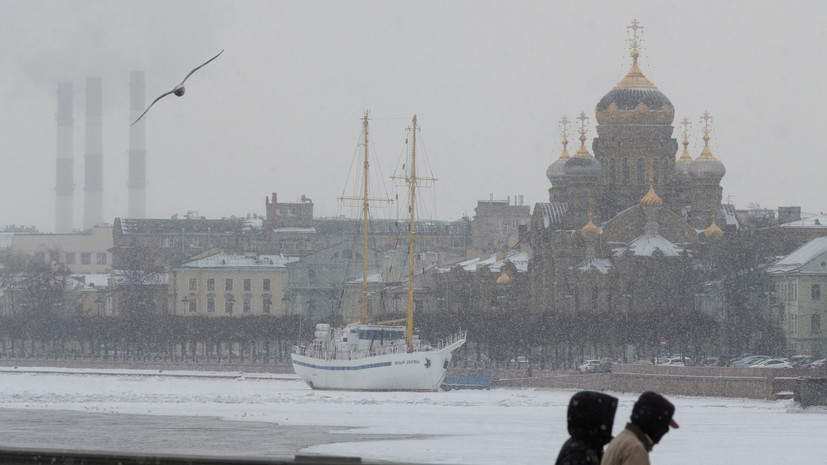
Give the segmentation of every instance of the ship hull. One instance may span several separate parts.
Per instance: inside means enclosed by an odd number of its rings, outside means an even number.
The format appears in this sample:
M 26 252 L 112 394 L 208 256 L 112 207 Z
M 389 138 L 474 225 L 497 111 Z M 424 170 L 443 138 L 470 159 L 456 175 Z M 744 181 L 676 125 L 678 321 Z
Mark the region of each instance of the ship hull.
M 466 341 L 462 339 L 439 350 L 405 352 L 379 355 L 351 360 L 323 359 L 292 353 L 292 360 L 295 373 L 313 389 L 322 390 L 400 391 L 437 391 L 445 376 L 453 352 Z

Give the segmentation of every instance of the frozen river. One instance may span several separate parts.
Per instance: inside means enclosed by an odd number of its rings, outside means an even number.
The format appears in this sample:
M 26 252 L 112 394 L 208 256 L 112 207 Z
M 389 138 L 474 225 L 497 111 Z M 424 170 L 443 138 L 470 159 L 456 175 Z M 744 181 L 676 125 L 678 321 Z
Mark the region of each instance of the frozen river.
M 571 390 L 505 389 L 427 393 L 370 393 L 313 391 L 292 376 L 181 372 L 162 373 L 145 371 L 64 371 L 2 367 L 0 371 L 0 446 L 106 450 L 147 453 L 245 456 L 290 458 L 297 454 L 322 454 L 361 457 L 366 460 L 467 464 L 552 463 L 566 436 L 565 413 Z M 800 409 L 790 401 L 761 401 L 741 399 L 670 397 L 676 407 L 675 418 L 682 427 L 669 433 L 650 455 L 654 464 L 728 464 L 827 463 L 827 408 Z M 616 394 L 621 399 L 613 432 L 618 433 L 625 425 L 636 395 Z

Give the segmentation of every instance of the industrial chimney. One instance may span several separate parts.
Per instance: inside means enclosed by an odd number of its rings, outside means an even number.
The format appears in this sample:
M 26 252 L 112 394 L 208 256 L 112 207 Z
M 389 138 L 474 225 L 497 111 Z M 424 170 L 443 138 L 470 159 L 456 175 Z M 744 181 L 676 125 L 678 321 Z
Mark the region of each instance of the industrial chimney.
M 89 229 L 103 222 L 103 200 L 102 145 L 102 79 L 98 77 L 88 77 L 86 83 L 86 133 L 85 144 L 86 148 L 85 159 L 84 218 L 83 225 L 84 229 Z
M 146 159 L 145 136 L 145 124 L 146 118 L 142 118 L 140 121 L 130 127 L 129 139 L 128 208 L 128 217 L 138 219 L 146 217 Z M 129 124 L 133 123 L 145 109 L 145 80 L 143 71 L 131 71 L 130 76 L 130 101 Z
M 57 112 L 56 116 L 57 126 L 56 194 L 55 233 L 71 233 L 73 228 L 73 112 L 73 83 L 58 83 L 57 90 Z

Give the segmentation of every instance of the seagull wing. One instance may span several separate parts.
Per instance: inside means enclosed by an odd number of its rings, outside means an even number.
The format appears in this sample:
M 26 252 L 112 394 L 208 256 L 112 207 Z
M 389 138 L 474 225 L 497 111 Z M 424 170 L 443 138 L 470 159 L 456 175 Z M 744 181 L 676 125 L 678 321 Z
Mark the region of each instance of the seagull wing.
M 219 53 L 204 63 L 190 71 L 177 87 L 179 87 L 184 84 L 184 83 L 192 74 L 212 61 L 222 54 L 224 50 L 222 49 Z
M 149 110 L 155 103 L 164 97 L 175 92 L 175 89 L 172 90 L 167 92 L 161 95 L 154 100 L 137 119 L 129 126 L 134 126 Z

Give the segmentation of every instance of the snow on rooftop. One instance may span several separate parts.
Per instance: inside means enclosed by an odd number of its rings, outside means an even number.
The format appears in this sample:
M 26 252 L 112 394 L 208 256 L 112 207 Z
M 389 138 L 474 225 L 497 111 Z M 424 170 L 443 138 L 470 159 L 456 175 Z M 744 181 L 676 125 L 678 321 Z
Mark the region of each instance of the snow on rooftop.
M 490 270 L 497 273 L 501 271 L 502 267 L 505 263 L 510 261 L 516 268 L 518 272 L 527 272 L 528 268 L 529 255 L 528 252 L 521 252 L 511 251 L 505 259 L 497 261 L 489 266 Z
M 805 265 L 815 258 L 822 254 L 827 253 L 827 237 L 818 237 L 805 244 L 777 262 L 766 270 L 770 273 L 783 273 L 793 271 L 798 269 Z
M 613 267 L 613 265 L 609 259 L 595 258 L 590 259 L 586 259 L 579 264 L 575 267 L 580 271 L 584 273 L 589 272 L 592 268 L 602 274 L 608 274 Z
M 299 261 L 299 257 L 286 257 L 280 254 L 276 255 L 246 255 L 219 253 L 214 255 L 189 262 L 179 266 L 178 268 L 237 268 L 241 267 L 250 268 L 283 268 L 289 263 Z
M 666 256 L 679 256 L 684 250 L 660 235 L 642 235 L 635 239 L 625 247 L 614 249 L 614 256 L 622 255 L 628 249 L 636 256 L 652 256 L 657 249 Z
M 778 227 L 784 228 L 827 228 L 827 215 L 823 214 L 818 214 L 820 215 L 815 215 L 795 221 L 783 224 Z

